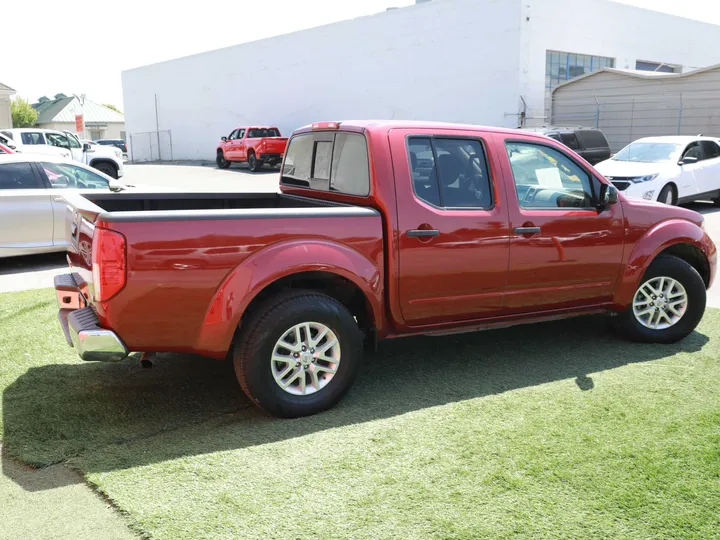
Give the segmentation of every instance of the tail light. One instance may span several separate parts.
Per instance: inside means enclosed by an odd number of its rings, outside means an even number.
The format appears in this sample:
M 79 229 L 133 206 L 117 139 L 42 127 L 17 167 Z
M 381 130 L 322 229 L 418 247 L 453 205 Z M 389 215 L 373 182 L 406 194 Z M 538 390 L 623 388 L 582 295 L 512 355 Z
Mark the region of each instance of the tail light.
M 95 300 L 99 302 L 106 301 L 110 299 L 123 289 L 126 282 L 126 241 L 122 234 L 102 228 L 96 228 L 93 239 L 92 254 L 92 263 Z

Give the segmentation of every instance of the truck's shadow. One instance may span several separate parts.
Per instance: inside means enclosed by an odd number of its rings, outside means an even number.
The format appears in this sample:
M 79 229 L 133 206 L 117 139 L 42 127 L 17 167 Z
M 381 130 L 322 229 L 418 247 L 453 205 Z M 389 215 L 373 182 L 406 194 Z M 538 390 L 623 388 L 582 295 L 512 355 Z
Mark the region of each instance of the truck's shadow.
M 603 317 L 585 318 L 450 337 L 402 339 L 382 344 L 380 352 L 369 356 L 361 374 L 347 397 L 335 409 L 313 417 L 294 420 L 276 420 L 256 411 L 239 390 L 230 363 L 175 355 L 162 356 L 153 370 L 143 371 L 131 360 L 118 364 L 49 365 L 28 370 L 3 393 L 4 442 L 3 459 L 19 458 L 30 465 L 42 466 L 70 459 L 85 472 L 122 469 L 176 458 L 269 443 L 340 426 L 395 416 L 411 411 L 565 379 L 579 392 L 592 390 L 594 383 L 590 374 L 632 363 L 656 360 L 678 353 L 700 350 L 709 340 L 697 331 L 681 343 L 669 346 L 632 344 L 619 339 L 610 332 Z M 13 478 L 31 491 L 57 486 L 24 482 L 22 475 Z M 10 477 L 14 469 L 8 460 L 3 472 Z

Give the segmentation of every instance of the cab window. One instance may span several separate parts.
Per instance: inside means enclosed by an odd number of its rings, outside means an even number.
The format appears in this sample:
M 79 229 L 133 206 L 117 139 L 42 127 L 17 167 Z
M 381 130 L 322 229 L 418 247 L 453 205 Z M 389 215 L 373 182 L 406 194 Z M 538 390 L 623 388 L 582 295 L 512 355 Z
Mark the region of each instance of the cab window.
M 78 149 L 82 148 L 82 146 L 78 139 L 72 134 L 67 133 L 67 138 L 70 148 L 74 148 Z
M 591 179 L 589 174 L 561 152 L 547 146 L 537 144 L 516 142 L 506 142 L 506 148 L 508 157 L 510 162 L 519 203 L 521 207 L 539 209 L 566 208 L 594 208 L 594 202 Z
M 64 135 L 52 133 L 46 133 L 46 138 L 49 145 L 57 147 L 65 148 L 69 147 L 66 136 Z

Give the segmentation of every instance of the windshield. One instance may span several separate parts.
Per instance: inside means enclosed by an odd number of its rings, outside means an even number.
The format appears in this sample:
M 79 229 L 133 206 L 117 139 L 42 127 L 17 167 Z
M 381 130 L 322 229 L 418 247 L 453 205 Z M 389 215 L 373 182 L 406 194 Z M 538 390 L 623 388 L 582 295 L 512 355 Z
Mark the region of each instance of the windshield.
M 664 162 L 678 160 L 676 155 L 681 149 L 682 145 L 671 143 L 641 142 L 632 143 L 621 150 L 612 159 L 618 161 L 641 162 Z

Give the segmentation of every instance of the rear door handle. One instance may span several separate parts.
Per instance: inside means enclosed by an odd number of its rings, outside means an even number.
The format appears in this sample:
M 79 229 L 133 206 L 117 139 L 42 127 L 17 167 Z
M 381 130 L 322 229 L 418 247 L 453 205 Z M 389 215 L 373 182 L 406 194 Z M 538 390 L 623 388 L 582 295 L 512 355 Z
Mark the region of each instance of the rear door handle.
M 517 227 L 512 230 L 516 234 L 524 235 L 529 234 L 536 234 L 541 232 L 541 228 L 539 227 L 531 226 L 533 227 L 528 226 L 530 227 Z
M 406 231 L 409 237 L 435 237 L 439 236 L 439 230 L 433 229 L 414 229 Z
M 65 199 L 63 197 L 59 196 L 56 196 L 52 199 L 56 202 L 65 202 Z

